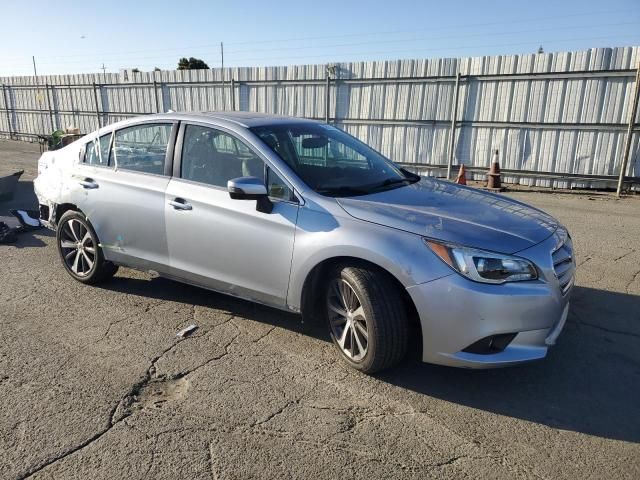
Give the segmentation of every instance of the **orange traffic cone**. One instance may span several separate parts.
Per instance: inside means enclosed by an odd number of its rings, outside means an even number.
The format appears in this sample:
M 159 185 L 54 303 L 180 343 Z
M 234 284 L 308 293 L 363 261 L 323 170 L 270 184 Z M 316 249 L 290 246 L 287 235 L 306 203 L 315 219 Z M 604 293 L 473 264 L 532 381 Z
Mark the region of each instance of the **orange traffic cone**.
M 500 169 L 498 159 L 498 150 L 495 149 L 494 158 L 489 171 L 487 175 L 488 181 L 487 188 L 492 189 L 496 189 L 498 190 L 502 188 L 501 185 Z
M 466 172 L 464 164 L 461 164 L 460 167 L 458 175 L 456 179 L 455 183 L 463 185 L 467 185 L 466 178 Z

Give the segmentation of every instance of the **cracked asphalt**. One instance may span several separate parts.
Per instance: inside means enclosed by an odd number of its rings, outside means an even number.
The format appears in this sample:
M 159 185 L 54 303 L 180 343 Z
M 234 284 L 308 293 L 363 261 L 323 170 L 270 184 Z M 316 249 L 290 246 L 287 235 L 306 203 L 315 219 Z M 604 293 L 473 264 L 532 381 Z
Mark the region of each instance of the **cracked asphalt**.
M 458 370 L 406 361 L 397 369 L 370 378 L 341 364 L 322 325 L 302 325 L 296 316 L 123 268 L 112 281 L 100 287 L 86 287 L 72 280 L 60 266 L 52 234 L 44 230 L 22 235 L 15 246 L 0 245 L 0 475 L 1 479 L 41 478 L 115 479 L 376 478 L 640 478 L 640 197 L 619 200 L 603 195 L 517 192 L 509 194 L 552 213 L 568 226 L 574 238 L 579 267 L 568 324 L 546 360 L 521 367 L 487 371 Z M 0 216 L 13 206 L 31 206 L 37 146 L 0 140 L 0 167 L 25 166 L 26 170 L 15 201 L 0 203 Z M 199 325 L 194 334 L 180 340 L 175 332 L 192 323 Z

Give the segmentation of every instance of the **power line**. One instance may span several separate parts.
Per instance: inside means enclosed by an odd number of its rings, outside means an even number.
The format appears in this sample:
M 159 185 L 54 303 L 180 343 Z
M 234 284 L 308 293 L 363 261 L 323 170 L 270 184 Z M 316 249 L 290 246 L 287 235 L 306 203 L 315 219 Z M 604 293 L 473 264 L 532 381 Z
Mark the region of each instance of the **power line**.
M 511 46 L 521 46 L 525 45 L 531 47 L 531 51 L 519 53 L 532 53 L 538 49 L 539 43 L 535 41 L 529 42 L 509 43 L 476 45 L 471 45 L 454 47 L 436 48 L 425 48 L 409 50 L 405 49 L 401 51 L 401 57 L 394 56 L 393 59 L 403 59 L 418 58 L 419 54 L 414 52 L 463 50 L 467 49 L 500 47 Z M 349 57 L 347 61 L 363 61 L 362 59 L 357 60 L 353 57 L 376 55 L 382 55 L 395 54 L 399 52 L 398 50 L 386 50 L 374 52 L 346 52 L 342 55 Z M 567 42 L 583 40 L 588 40 L 605 39 L 611 37 L 602 37 L 598 38 L 590 37 L 583 37 L 579 38 L 571 38 L 548 40 L 543 41 L 544 45 L 557 44 Z M 321 54 L 323 55 L 307 56 L 308 55 L 299 56 L 302 58 L 318 58 L 320 57 L 329 58 L 334 54 Z M 280 57 L 260 58 L 259 61 L 274 60 L 281 58 L 291 59 L 296 57 L 286 56 L 288 57 Z M 158 64 L 149 63 L 151 64 L 139 64 L 138 67 L 152 67 Z M 389 59 L 388 58 L 378 58 L 375 60 L 383 61 Z M 412 52 L 412 58 L 405 55 L 409 52 Z M 337 61 L 334 55 L 331 61 Z
M 297 50 L 320 48 L 326 48 L 352 46 L 357 46 L 373 44 L 392 43 L 400 43 L 418 41 L 424 41 L 457 38 L 467 38 L 482 37 L 490 35 L 493 36 L 500 36 L 516 34 L 556 31 L 557 27 L 528 30 L 504 31 L 485 33 L 481 33 L 458 35 L 423 37 L 407 39 L 402 39 L 380 40 L 363 42 L 336 44 L 288 47 L 277 49 L 256 49 L 230 50 L 226 53 L 236 53 L 262 51 Z M 563 28 L 563 30 L 573 30 L 577 29 L 632 25 L 637 26 L 637 22 L 621 22 L 620 23 L 568 26 Z
M 374 36 L 408 33 L 428 32 L 448 30 L 459 30 L 465 28 L 488 26 L 509 25 L 523 23 L 530 24 L 537 21 L 543 21 L 591 16 L 599 16 L 631 12 L 636 12 L 636 9 L 622 9 L 620 10 L 610 10 L 586 12 L 572 14 L 537 17 L 522 19 L 505 20 L 480 23 L 460 24 L 409 30 L 395 30 L 383 31 L 373 30 L 365 32 L 330 35 L 271 39 L 264 39 L 236 42 L 227 42 L 227 45 L 243 45 L 273 43 L 294 42 L 334 38 L 340 38 L 364 36 Z M 152 49 L 104 53 L 96 52 L 81 54 L 60 55 L 56 56 L 47 55 L 47 58 L 70 58 L 121 55 L 154 52 L 166 52 L 171 51 L 178 52 L 189 49 L 206 48 L 213 48 L 219 45 L 213 44 L 196 45 L 172 48 Z M 23 57 L 6 57 L 6 60 L 17 59 Z
M 331 44 L 277 48 L 235 50 L 227 51 L 227 53 L 249 53 L 265 51 L 270 52 L 294 51 L 333 48 L 342 48 L 352 46 L 360 46 L 380 44 L 426 42 L 437 40 L 441 40 L 463 38 L 476 38 L 491 35 L 492 37 L 527 33 L 543 33 L 557 30 L 557 28 L 544 28 L 537 29 L 483 33 L 478 33 L 462 35 L 436 36 L 406 39 L 380 40 L 364 42 L 357 42 L 337 44 Z M 563 27 L 563 30 L 572 30 L 591 29 L 615 26 L 636 26 L 636 22 L 619 22 L 607 24 L 581 25 L 569 26 Z M 167 55 L 160 56 L 149 56 L 114 59 L 114 63 L 137 63 L 137 61 L 154 60 L 163 60 L 167 59 Z M 45 61 L 40 63 L 48 65 L 53 64 L 57 65 L 86 63 L 86 60 L 72 60 L 68 61 Z M 245 58 L 234 56 L 234 59 L 243 60 L 249 60 L 256 57 Z M 211 55 L 215 52 L 200 52 L 200 55 Z
M 424 48 L 420 47 L 415 49 L 387 50 L 368 52 L 341 52 L 340 55 L 345 56 L 376 55 L 383 54 L 400 53 L 408 51 L 421 52 L 427 52 L 472 49 L 479 48 L 491 48 L 515 46 L 533 45 L 534 50 L 537 50 L 540 43 L 546 44 L 556 44 L 561 42 L 565 42 L 591 40 L 603 40 L 618 39 L 625 36 L 609 36 L 595 37 L 591 36 L 589 37 L 583 37 L 545 40 L 535 40 L 523 42 L 512 42 L 508 43 L 476 45 L 470 45 L 450 47 L 444 47 Z M 322 54 L 318 55 L 306 55 L 269 57 L 265 57 L 243 58 L 242 61 L 261 60 L 291 59 L 300 58 L 328 58 L 335 57 L 336 54 Z M 638 38 L 638 34 L 632 34 L 633 38 Z

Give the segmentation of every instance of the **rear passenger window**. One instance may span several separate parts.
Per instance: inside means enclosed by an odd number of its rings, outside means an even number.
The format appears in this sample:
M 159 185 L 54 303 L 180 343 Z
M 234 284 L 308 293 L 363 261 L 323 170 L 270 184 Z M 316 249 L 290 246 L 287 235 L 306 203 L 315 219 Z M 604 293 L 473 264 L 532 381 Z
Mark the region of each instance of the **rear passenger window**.
M 96 141 L 92 140 L 85 145 L 84 163 L 91 165 L 96 165 L 100 164 L 100 158 L 98 149 L 98 145 Z
M 128 170 L 161 175 L 164 174 L 166 152 L 172 128 L 172 124 L 162 124 L 150 125 L 146 124 L 127 128 L 116 131 L 113 149 L 118 168 Z
M 100 161 L 101 165 L 105 166 L 109 166 L 110 150 L 110 146 L 112 134 L 110 133 L 100 137 L 99 142 Z
M 85 149 L 84 163 L 96 166 L 109 166 L 110 152 L 111 133 L 99 137 L 101 138 L 92 141 L 86 144 Z
M 187 125 L 184 138 L 181 166 L 181 175 L 183 179 L 195 181 L 215 186 L 226 188 L 228 180 L 245 176 L 253 176 L 264 180 L 264 163 L 254 152 L 238 139 L 224 132 L 215 129 L 193 125 Z

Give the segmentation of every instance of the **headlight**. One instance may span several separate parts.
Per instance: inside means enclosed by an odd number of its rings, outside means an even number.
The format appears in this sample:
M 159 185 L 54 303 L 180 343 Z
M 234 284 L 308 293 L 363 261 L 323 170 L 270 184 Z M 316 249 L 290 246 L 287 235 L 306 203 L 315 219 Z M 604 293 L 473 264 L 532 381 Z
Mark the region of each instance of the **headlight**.
M 498 284 L 509 282 L 532 280 L 537 279 L 537 272 L 535 266 L 527 260 L 518 257 L 441 243 L 425 238 L 425 242 L 433 252 L 452 268 L 469 279 L 480 282 Z

